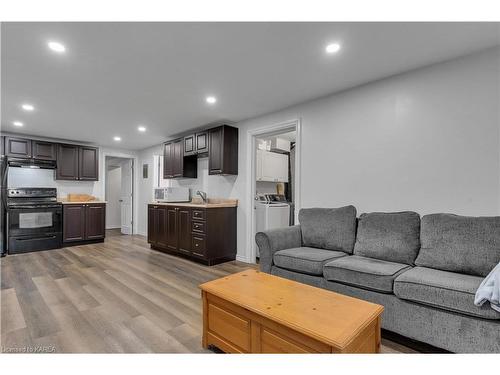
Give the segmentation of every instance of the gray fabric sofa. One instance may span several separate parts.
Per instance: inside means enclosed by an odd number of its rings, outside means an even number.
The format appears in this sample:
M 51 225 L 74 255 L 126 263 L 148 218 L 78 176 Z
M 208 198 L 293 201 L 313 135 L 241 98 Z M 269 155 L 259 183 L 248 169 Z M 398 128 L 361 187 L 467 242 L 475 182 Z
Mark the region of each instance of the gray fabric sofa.
M 302 209 L 299 214 L 300 225 L 256 233 L 256 241 L 260 251 L 260 268 L 264 272 L 377 303 L 385 307 L 381 328 L 450 351 L 460 353 L 500 353 L 500 313 L 495 311 L 487 304 L 480 307 L 474 305 L 474 295 L 483 278 L 500 262 L 500 217 L 467 217 L 448 214 L 434 214 L 421 217 L 416 212 L 366 213 L 357 218 L 354 205 L 332 209 L 320 208 Z

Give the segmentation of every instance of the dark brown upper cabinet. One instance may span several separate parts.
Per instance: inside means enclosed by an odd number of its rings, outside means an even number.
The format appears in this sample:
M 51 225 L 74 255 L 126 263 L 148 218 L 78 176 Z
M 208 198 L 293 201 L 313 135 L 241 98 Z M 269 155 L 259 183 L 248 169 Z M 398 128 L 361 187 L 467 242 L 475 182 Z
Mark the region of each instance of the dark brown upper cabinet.
M 164 151 L 163 168 L 164 179 L 170 178 L 173 178 L 173 166 L 174 162 L 173 149 L 173 143 L 169 142 L 168 142 L 164 144 Z
M 99 159 L 99 149 L 95 147 L 81 146 L 79 148 L 79 179 L 82 180 L 97 181 L 98 177 L 99 165 L 98 167 Z
M 197 155 L 202 157 L 204 156 L 208 156 L 208 131 L 197 133 L 184 137 L 184 156 L 188 156 Z
M 32 157 L 36 159 L 47 160 L 56 160 L 56 145 L 53 143 L 42 141 L 36 140 L 32 140 Z
M 222 125 L 208 131 L 209 139 L 209 147 L 208 151 L 209 159 L 209 175 L 238 175 L 238 129 L 227 125 Z
M 188 156 L 184 156 L 184 138 L 164 143 L 164 179 L 173 178 L 197 178 L 197 158 L 195 154 Z
M 63 144 L 59 144 L 57 148 L 57 162 L 56 179 L 61 180 L 78 180 L 78 168 L 79 164 L 78 161 L 79 147 L 76 145 Z
M 195 135 L 193 134 L 185 137 L 184 138 L 184 155 L 187 156 L 193 155 L 196 154 Z
M 94 147 L 65 144 L 59 144 L 57 148 L 57 162 L 56 179 L 61 180 L 79 180 L 96 181 L 98 180 L 99 170 L 98 164 L 99 160 L 99 149 Z
M 9 137 L 7 136 L 5 139 L 5 155 L 9 157 L 26 158 L 32 158 L 32 141 L 29 139 Z
M 204 132 L 196 133 L 195 136 L 195 140 L 196 150 L 199 156 L 201 156 L 201 154 L 204 154 L 204 156 L 208 156 L 208 143 L 209 145 L 208 138 L 208 132 L 206 131 Z

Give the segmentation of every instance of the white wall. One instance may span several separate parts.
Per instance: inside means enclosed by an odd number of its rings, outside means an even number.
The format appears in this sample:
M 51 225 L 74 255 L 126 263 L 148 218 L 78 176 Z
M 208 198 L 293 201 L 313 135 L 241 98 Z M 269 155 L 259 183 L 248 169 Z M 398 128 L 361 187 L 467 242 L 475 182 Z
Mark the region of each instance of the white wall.
M 277 112 L 239 123 L 239 175 L 230 183 L 212 188 L 212 180 L 198 181 L 212 193 L 240 199 L 238 210 L 238 259 L 248 259 L 250 248 L 247 239 L 248 200 L 252 199 L 247 186 L 247 153 L 248 131 L 284 122 L 293 119 L 300 119 L 302 128 L 301 201 L 296 203 L 302 207 L 336 207 L 348 204 L 356 205 L 358 212 L 413 210 L 423 215 L 434 212 L 449 212 L 465 215 L 500 215 L 500 50 L 496 48 L 465 57 L 395 76 Z M 146 216 L 145 204 L 151 199 L 151 185 L 147 184 L 147 192 L 140 194 L 144 206 L 140 223 L 145 234 Z M 139 158 L 151 159 L 154 150 L 161 155 L 161 147 L 142 151 Z
M 122 179 L 121 167 L 113 167 L 107 166 L 106 183 L 105 191 L 105 195 L 107 203 L 106 208 L 106 228 L 108 229 L 121 227 L 121 205 L 119 201 L 121 194 L 121 187 Z

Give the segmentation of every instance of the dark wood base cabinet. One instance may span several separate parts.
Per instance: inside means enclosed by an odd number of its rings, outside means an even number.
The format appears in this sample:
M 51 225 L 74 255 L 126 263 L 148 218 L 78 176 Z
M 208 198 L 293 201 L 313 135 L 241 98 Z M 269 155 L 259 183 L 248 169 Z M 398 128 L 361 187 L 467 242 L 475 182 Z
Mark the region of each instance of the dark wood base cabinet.
M 153 249 L 159 250 L 188 257 L 192 259 L 208 265 L 212 265 L 236 259 L 236 207 L 204 208 L 190 207 L 160 204 L 149 204 L 148 209 L 148 241 Z
M 63 242 L 65 246 L 78 245 L 89 243 L 102 242 L 105 237 L 105 215 L 106 207 L 105 203 L 96 203 L 80 204 L 63 204 Z

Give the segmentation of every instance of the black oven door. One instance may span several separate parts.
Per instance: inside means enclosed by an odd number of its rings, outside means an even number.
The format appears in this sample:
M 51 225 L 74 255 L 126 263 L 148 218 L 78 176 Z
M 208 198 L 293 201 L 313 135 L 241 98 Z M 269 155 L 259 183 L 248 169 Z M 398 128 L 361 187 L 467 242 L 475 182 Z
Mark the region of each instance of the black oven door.
M 8 248 L 9 254 L 57 248 L 62 247 L 62 207 L 58 205 L 56 206 L 35 206 L 9 207 L 8 212 L 7 228 L 8 236 Z

